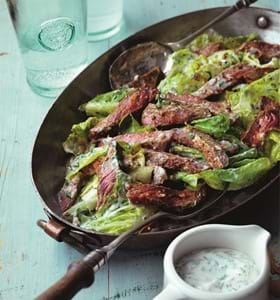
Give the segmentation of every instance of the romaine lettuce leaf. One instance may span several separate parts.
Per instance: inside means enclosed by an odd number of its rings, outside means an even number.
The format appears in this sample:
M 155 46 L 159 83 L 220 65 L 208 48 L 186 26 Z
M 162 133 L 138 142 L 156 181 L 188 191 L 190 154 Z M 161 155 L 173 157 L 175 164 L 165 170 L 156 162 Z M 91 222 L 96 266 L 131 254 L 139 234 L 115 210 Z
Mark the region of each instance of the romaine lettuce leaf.
M 265 139 L 264 148 L 265 155 L 269 157 L 272 163 L 274 164 L 280 161 L 280 131 L 274 130 L 267 134 L 267 135 Z
M 131 175 L 132 182 L 138 182 L 147 183 L 151 183 L 152 179 L 153 171 L 154 171 L 154 167 L 150 166 L 140 166 L 138 167 L 129 173 L 130 177 Z
M 87 229 L 116 235 L 124 232 L 128 230 L 152 214 L 153 212 L 152 210 L 141 206 L 134 206 L 128 202 L 120 207 L 111 205 L 103 214 L 98 213 L 92 216 L 81 215 L 80 226 L 83 228 Z
M 77 217 L 81 213 L 91 213 L 95 211 L 97 200 L 97 194 L 98 178 L 95 174 L 86 184 L 82 189 L 79 195 L 78 195 L 76 203 L 74 205 L 64 212 L 64 216 L 74 218 L 72 217 Z
M 233 49 L 238 47 L 241 46 L 242 43 L 258 39 L 258 37 L 257 33 L 253 33 L 246 35 L 242 35 L 234 37 L 223 37 L 223 42 L 224 44 L 227 49 Z
M 215 42 L 222 42 L 224 37 L 216 33 L 204 33 L 195 38 L 187 47 L 188 48 L 193 51 L 197 51 L 200 49 L 205 47 L 209 44 Z
M 95 126 L 102 118 L 94 117 L 89 117 L 83 122 L 76 124 L 72 125 L 71 132 L 64 143 L 63 144 L 64 151 L 67 153 L 71 153 L 75 155 L 81 154 L 82 153 L 87 149 L 88 145 L 88 135 L 89 129 Z
M 180 49 L 171 54 L 168 58 L 168 65 L 169 65 L 167 69 L 170 69 L 168 73 L 169 77 L 178 73 L 185 72 L 186 67 L 188 66 L 190 62 L 199 57 L 199 55 L 194 53 L 190 50 L 185 48 L 181 49 Z
M 172 144 L 170 148 L 170 152 L 177 154 L 184 157 L 189 157 L 191 158 L 204 160 L 205 159 L 203 153 L 200 151 L 196 149 L 179 144 Z
M 232 111 L 238 115 L 243 124 L 245 128 L 251 123 L 252 123 L 258 111 L 261 97 L 266 96 L 280 103 L 279 78 L 280 80 L 280 69 L 278 69 L 249 84 L 241 86 L 239 90 L 235 91 L 226 92 L 226 98 L 231 106 Z
M 241 61 L 240 59 L 241 55 L 232 50 L 222 50 L 214 53 L 208 57 L 201 55 L 197 56 L 192 59 L 184 61 L 185 60 L 180 61 L 180 65 L 176 65 L 176 61 L 173 62 L 173 66 L 171 71 L 164 80 L 161 81 L 158 87 L 161 93 L 165 94 L 169 92 L 180 94 L 185 93 L 191 93 L 197 90 L 209 80 L 213 77 L 217 75 L 226 68 Z
M 82 104 L 79 108 L 80 110 L 85 112 L 88 116 L 97 116 L 99 115 L 106 116 L 112 112 L 117 106 L 120 101 L 129 94 L 130 90 L 128 89 L 123 89 L 119 90 L 116 90 L 102 94 L 98 95 L 88 102 L 84 104 Z
M 201 131 L 211 135 L 215 137 L 219 137 L 223 135 L 229 130 L 230 126 L 230 120 L 227 114 L 220 114 L 218 115 L 206 118 L 195 120 L 191 122 L 192 127 L 193 127 Z
M 200 35 L 189 44 L 187 47 L 193 51 L 196 51 L 206 46 L 210 43 L 215 42 L 222 42 L 226 50 L 227 49 L 234 49 L 239 47 L 242 43 L 253 40 L 257 39 L 258 37 L 256 33 L 252 33 L 248 35 L 242 35 L 234 37 L 225 37 L 216 33 L 211 33 L 209 34 L 205 33 Z
M 124 165 L 131 170 L 133 170 L 139 167 L 143 167 L 145 164 L 145 154 L 144 150 L 141 146 L 137 144 L 133 145 L 120 141 L 118 143 L 119 146 L 122 150 L 122 160 Z
M 230 142 L 230 143 L 238 145 L 239 149 L 243 151 L 248 150 L 249 148 L 246 144 L 241 141 L 240 140 L 240 139 L 236 137 L 239 136 L 239 129 L 238 132 L 234 132 L 230 133 L 234 127 L 231 127 L 229 130 L 229 132 L 225 134 L 218 138 L 220 140 L 225 140 Z
M 177 180 L 180 180 L 184 182 L 192 188 L 196 189 L 199 184 L 199 180 L 205 181 L 207 185 L 214 189 L 219 190 L 223 190 L 229 182 L 228 190 L 238 190 L 246 187 L 254 183 L 268 171 L 271 169 L 272 165 L 270 159 L 266 157 L 262 157 L 251 161 L 251 160 L 246 164 L 236 168 L 222 169 L 207 170 L 197 174 L 190 174 L 183 172 L 179 172 L 173 177 Z
M 75 157 L 71 160 L 66 172 L 66 180 L 68 180 L 82 169 L 88 165 L 101 156 L 105 155 L 107 151 L 107 147 L 105 146 L 101 146 L 103 147 L 96 147 L 85 153 L 83 153 Z
M 146 132 L 150 132 L 156 129 L 152 126 L 148 125 L 146 126 L 140 125 L 138 121 L 130 114 L 130 115 L 125 118 L 119 125 L 120 133 L 133 133 Z
M 239 161 L 235 161 L 237 162 L 232 163 L 231 167 L 233 168 L 237 168 L 243 166 L 252 162 L 256 160 L 255 159 L 247 158 Z
M 237 154 L 230 157 L 229 160 L 229 164 L 230 166 L 237 162 L 239 162 L 245 159 L 249 159 L 256 158 L 258 157 L 258 153 L 257 149 L 253 148 L 250 148 L 250 149 L 243 151 Z

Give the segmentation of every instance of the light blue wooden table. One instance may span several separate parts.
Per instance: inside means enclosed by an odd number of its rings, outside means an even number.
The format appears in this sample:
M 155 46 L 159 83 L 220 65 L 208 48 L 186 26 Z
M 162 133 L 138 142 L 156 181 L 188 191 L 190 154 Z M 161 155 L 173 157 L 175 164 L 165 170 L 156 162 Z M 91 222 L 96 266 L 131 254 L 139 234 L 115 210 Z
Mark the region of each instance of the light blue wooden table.
M 25 80 L 25 74 L 11 22 L 9 18 L 5 0 L 0 0 L 0 300 L 32 299 L 61 276 L 70 262 L 81 258 L 81 254 L 64 244 L 60 244 L 51 239 L 36 226 L 36 219 L 45 218 L 39 198 L 32 183 L 30 168 L 32 144 L 43 117 L 54 100 L 43 98 L 33 93 L 28 86 Z M 81 292 L 75 299 L 94 300 L 113 300 L 117 299 L 134 300 L 141 300 L 150 299 L 159 292 L 162 286 L 162 251 L 119 253 L 112 258 L 108 264 L 97 274 L 95 284 L 90 288 Z M 124 25 L 120 33 L 110 39 L 96 43 L 89 44 L 90 56 L 91 61 L 122 39 L 146 26 L 164 19 L 191 11 L 209 7 L 229 5 L 234 1 L 218 1 L 162 0 L 125 0 Z M 279 10 L 280 0 L 264 0 L 258 2 L 258 6 Z

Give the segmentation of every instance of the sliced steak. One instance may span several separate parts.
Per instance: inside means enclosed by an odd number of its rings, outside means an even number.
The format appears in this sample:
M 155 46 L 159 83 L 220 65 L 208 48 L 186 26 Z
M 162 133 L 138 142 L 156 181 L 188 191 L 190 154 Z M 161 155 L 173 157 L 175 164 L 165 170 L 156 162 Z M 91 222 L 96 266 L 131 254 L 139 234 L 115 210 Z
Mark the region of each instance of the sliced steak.
M 186 128 L 174 129 L 174 133 L 173 140 L 178 143 L 190 147 L 200 150 L 204 155 L 209 164 L 213 168 L 223 168 L 227 166 L 229 162 L 228 156 L 222 148 L 219 142 L 215 141 L 211 136 L 198 130 L 188 127 L 184 127 Z
M 252 81 L 256 80 L 266 74 L 276 69 L 269 67 L 264 68 L 260 68 L 253 66 L 239 63 L 230 67 L 226 69 L 218 75 L 210 80 L 208 82 L 195 92 L 191 95 L 197 96 L 202 98 L 206 98 L 210 96 L 217 95 L 223 93 L 227 89 L 236 85 L 243 82 L 248 83 L 252 82 Z
M 173 125 L 185 124 L 195 119 L 201 118 L 210 117 L 211 115 L 210 111 L 206 108 L 199 107 L 195 107 L 192 105 L 189 107 L 176 104 L 167 105 L 161 108 L 157 108 L 155 104 L 149 104 L 145 109 L 142 114 L 141 120 L 143 125 L 150 125 L 155 127 Z
M 105 205 L 110 197 L 116 197 L 118 196 L 115 191 L 116 186 L 118 182 L 118 176 L 119 166 L 117 156 L 117 149 L 115 143 L 109 145 L 107 154 L 102 164 L 98 168 L 98 177 L 99 181 L 98 188 L 98 197 L 96 209 L 99 209 Z
M 165 131 L 156 131 L 152 132 L 136 133 L 130 133 L 117 136 L 113 138 L 114 139 L 112 140 L 125 142 L 132 145 L 135 144 L 139 144 L 146 148 L 152 149 L 160 151 L 164 151 L 168 146 L 171 143 L 173 135 L 173 131 L 171 130 L 167 130 Z
M 278 44 L 270 44 L 263 41 L 257 40 L 253 41 L 251 41 L 243 43 L 240 47 L 239 50 L 251 53 L 255 56 L 260 59 L 260 61 L 264 63 L 269 61 L 274 57 L 280 58 L 280 45 Z
M 125 86 L 129 87 L 140 88 L 146 88 L 144 87 L 152 88 L 156 88 L 161 79 L 165 78 L 164 77 L 164 75 L 159 67 L 155 67 L 153 68 L 147 72 L 142 75 L 138 75 L 134 80 L 126 84 Z
M 159 166 L 164 168 L 164 169 L 185 171 L 192 174 L 197 173 L 210 168 L 210 165 L 206 162 L 201 161 L 191 158 L 184 157 L 177 155 L 165 152 L 161 152 L 150 150 L 145 150 L 145 153 L 147 164 L 153 166 Z
M 169 93 L 166 94 L 165 99 L 166 100 L 170 102 L 184 105 L 199 104 L 210 103 L 210 102 L 202 98 L 188 94 L 183 94 L 179 95 L 175 94 L 169 92 Z
M 236 121 L 236 116 L 231 110 L 228 104 L 224 101 L 215 102 L 211 102 L 201 98 L 186 94 L 182 95 L 177 95 L 168 93 L 166 97 L 167 102 L 168 100 L 171 104 L 159 108 L 154 104 L 150 103 L 144 110 L 142 114 L 142 125 L 149 125 L 157 127 L 162 126 L 167 126 L 174 125 L 185 124 L 193 120 L 203 118 L 210 117 L 213 115 L 217 115 L 222 113 L 226 113 L 232 121 Z
M 227 101 L 220 101 L 212 102 L 214 101 L 209 101 L 200 97 L 195 96 L 187 94 L 178 95 L 170 93 L 169 92 L 166 96 L 166 100 L 173 103 L 177 103 L 185 106 L 198 109 L 198 108 L 206 110 L 208 110 L 210 115 L 217 115 L 223 113 L 224 113 L 228 114 L 231 120 L 235 120 L 236 119 L 236 115 L 232 112 L 230 106 L 225 102 Z
M 184 190 L 177 190 L 162 186 L 150 184 L 131 184 L 128 188 L 127 192 L 127 196 L 131 203 L 136 205 L 153 206 L 165 208 L 186 208 L 195 206 L 203 198 L 204 194 L 204 190 L 202 189 L 198 191 Z
M 89 136 L 91 141 L 95 140 L 100 137 L 104 136 L 115 126 L 119 124 L 121 120 L 122 120 L 131 113 L 135 112 L 143 108 L 150 102 L 153 100 L 157 93 L 157 90 L 153 89 L 146 88 L 144 89 L 137 90 L 123 99 L 112 113 L 104 119 L 99 122 L 96 126 L 90 129 Z
M 257 147 L 261 146 L 264 140 L 266 134 L 273 129 L 279 129 L 280 123 L 279 119 L 280 117 L 280 106 L 276 102 L 272 100 L 267 97 L 262 97 L 261 102 L 261 107 L 260 111 L 252 124 L 242 137 L 242 140 L 247 144 L 252 147 Z
M 196 51 L 194 51 L 198 54 L 204 55 L 205 56 L 209 56 L 214 53 L 220 50 L 223 50 L 224 48 L 223 42 L 212 42 L 201 48 Z
M 198 130 L 187 127 L 183 128 L 178 128 L 162 131 L 158 131 L 146 133 L 133 133 L 121 135 L 114 137 L 113 140 L 117 141 L 121 141 L 125 142 L 129 144 L 137 144 L 141 145 L 145 148 L 160 151 L 166 151 L 168 147 L 173 141 L 183 145 L 197 149 L 201 151 L 204 155 L 209 164 L 213 168 L 222 168 L 228 165 L 228 157 L 225 152 L 222 148 L 219 142 L 215 141 L 209 134 L 203 133 Z
M 65 211 L 73 205 L 76 200 L 79 191 L 82 184 L 82 181 L 85 176 L 81 173 L 78 173 L 72 177 L 71 180 L 65 182 L 58 194 L 58 202 L 60 207 L 63 213 Z

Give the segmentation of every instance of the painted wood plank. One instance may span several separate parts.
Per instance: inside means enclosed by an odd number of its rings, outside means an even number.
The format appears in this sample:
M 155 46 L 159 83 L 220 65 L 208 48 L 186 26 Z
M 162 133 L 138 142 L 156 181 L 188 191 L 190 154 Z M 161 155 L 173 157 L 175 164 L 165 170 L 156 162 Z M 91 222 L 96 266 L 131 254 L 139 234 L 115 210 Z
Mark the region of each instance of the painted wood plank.
M 83 256 L 65 244 L 59 244 L 45 235 L 35 224 L 37 219 L 45 218 L 38 196 L 32 183 L 30 171 L 31 152 L 34 139 L 43 117 L 54 100 L 46 99 L 34 94 L 27 85 L 25 78 L 25 73 L 16 41 L 15 36 L 4 0 L 0 0 L 0 53 L 8 53 L 0 56 L 0 300 L 31 299 L 61 276 L 65 271 L 69 263 Z M 117 299 L 134 300 L 150 299 L 160 291 L 162 283 L 162 259 L 163 251 L 150 251 L 148 252 L 119 252 L 96 276 L 96 282 L 92 287 L 81 292 L 75 299 L 86 300 L 94 299 L 99 300 Z M 146 26 L 164 19 L 190 11 L 204 8 L 231 4 L 234 1 L 225 1 L 147 0 L 125 0 L 125 26 L 117 35 L 110 39 L 101 42 L 89 44 L 89 61 L 93 60 L 103 52 L 122 39 Z M 279 0 L 259 0 L 258 5 L 264 7 L 279 9 Z

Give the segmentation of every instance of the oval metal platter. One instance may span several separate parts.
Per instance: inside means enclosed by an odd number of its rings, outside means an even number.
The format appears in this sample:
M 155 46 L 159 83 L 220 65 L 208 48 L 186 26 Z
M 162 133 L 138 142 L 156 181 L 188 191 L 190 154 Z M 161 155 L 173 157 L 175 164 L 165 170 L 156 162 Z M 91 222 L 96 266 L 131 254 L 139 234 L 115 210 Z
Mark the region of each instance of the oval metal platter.
M 86 117 L 78 111 L 79 105 L 87 101 L 96 95 L 110 90 L 108 71 L 113 60 L 123 51 L 141 42 L 154 41 L 164 42 L 171 41 L 176 41 L 189 34 L 222 12 L 223 8 L 215 8 L 189 13 L 164 21 L 149 27 L 129 37 L 108 51 L 92 63 L 66 88 L 53 105 L 43 121 L 35 141 L 32 158 L 32 172 L 34 183 L 41 197 L 44 209 L 51 221 L 58 225 L 60 234 L 59 239 L 63 240 L 81 250 L 88 250 L 98 246 L 106 244 L 112 240 L 114 236 L 81 229 L 63 219 L 57 203 L 57 193 L 63 184 L 65 172 L 65 166 L 69 156 L 65 154 L 62 148 L 62 143 L 69 134 L 72 124 L 80 122 Z M 245 203 L 253 199 L 265 189 L 271 186 L 279 177 L 279 168 L 275 166 L 262 180 L 247 188 L 237 192 L 228 192 L 221 202 L 216 203 L 207 210 L 184 223 L 171 224 L 163 220 L 156 231 L 140 233 L 123 245 L 124 248 L 137 250 L 155 248 L 166 245 L 177 235 L 188 228 L 205 223 L 217 222 L 222 218 L 226 222 L 230 212 L 243 209 Z M 279 12 L 257 8 L 248 8 L 233 15 L 212 29 L 225 36 L 233 36 L 255 32 L 265 41 L 273 43 L 279 43 L 279 35 L 280 21 Z M 267 19 L 268 23 L 266 28 L 258 27 L 264 22 L 258 22 L 260 17 Z

